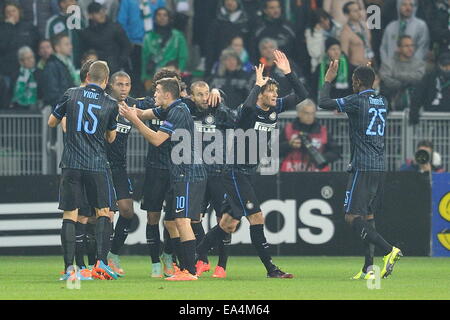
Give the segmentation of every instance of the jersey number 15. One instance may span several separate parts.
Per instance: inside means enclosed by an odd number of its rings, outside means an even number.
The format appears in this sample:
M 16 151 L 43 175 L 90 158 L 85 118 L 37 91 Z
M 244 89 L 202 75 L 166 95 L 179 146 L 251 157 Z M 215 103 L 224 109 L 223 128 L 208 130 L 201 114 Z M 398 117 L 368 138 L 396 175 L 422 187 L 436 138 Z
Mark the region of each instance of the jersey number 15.
M 379 135 L 380 136 L 384 136 L 385 128 L 385 119 L 383 115 L 384 114 L 386 113 L 386 109 L 382 109 L 370 108 L 369 110 L 369 114 L 373 114 L 372 118 L 366 131 L 366 135 L 373 136 Z M 378 117 L 380 118 L 382 123 L 377 125 L 377 129 L 373 128 L 376 120 Z
M 89 121 L 85 121 L 83 127 L 82 119 L 83 121 L 84 105 L 82 102 L 78 101 L 79 110 L 78 114 L 77 129 L 78 133 L 84 129 L 85 132 L 89 134 L 93 134 L 95 133 L 97 128 L 98 122 L 97 116 L 94 114 L 93 109 L 101 109 L 101 106 L 93 104 L 89 104 L 87 110 L 88 113 L 93 120 L 92 128 L 90 130 L 89 127 Z

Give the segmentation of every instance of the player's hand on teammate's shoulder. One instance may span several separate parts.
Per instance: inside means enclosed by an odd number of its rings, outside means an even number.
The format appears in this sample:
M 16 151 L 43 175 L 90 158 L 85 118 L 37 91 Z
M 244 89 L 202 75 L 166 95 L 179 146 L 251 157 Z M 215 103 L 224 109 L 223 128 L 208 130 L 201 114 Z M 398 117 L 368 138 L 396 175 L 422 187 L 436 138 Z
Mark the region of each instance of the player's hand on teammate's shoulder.
M 339 61 L 337 60 L 331 60 L 329 67 L 325 76 L 325 82 L 329 82 L 331 83 L 336 78 L 338 69 Z
M 290 73 L 291 73 L 291 69 L 289 61 L 286 55 L 282 52 L 278 50 L 275 50 L 274 53 L 275 58 L 274 62 L 279 69 L 286 75 Z
M 212 107 L 217 107 L 221 102 L 221 95 L 219 90 L 215 88 L 213 89 L 212 89 L 209 95 L 208 100 L 208 105 Z
M 260 63 L 258 67 L 255 66 L 256 79 L 255 84 L 256 85 L 261 87 L 265 85 L 269 79 L 269 77 L 263 77 L 264 65 Z

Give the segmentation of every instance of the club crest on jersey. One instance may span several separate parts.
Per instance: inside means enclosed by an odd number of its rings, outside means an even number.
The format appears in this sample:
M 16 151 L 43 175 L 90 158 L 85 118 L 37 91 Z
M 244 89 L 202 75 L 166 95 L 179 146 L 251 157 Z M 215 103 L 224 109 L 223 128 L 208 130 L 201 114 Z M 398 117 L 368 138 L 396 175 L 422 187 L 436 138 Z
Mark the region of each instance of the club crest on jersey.
M 205 119 L 205 123 L 210 125 L 214 123 L 215 123 L 215 119 L 213 115 L 208 115 Z
M 272 112 L 269 116 L 269 119 L 273 121 L 274 120 L 276 120 L 277 116 L 276 112 Z
M 246 207 L 247 209 L 252 210 L 254 208 L 254 204 L 252 202 L 248 201 L 247 200 Z

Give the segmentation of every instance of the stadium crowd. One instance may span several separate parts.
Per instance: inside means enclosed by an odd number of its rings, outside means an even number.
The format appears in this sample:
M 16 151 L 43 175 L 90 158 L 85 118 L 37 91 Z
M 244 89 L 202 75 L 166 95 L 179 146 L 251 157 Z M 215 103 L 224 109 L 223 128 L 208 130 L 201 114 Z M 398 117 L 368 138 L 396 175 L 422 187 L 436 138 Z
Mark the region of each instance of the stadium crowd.
M 284 129 L 282 151 L 288 158 L 281 167 L 285 171 L 300 171 L 295 150 L 300 148 L 299 127 L 316 135 L 315 146 L 326 153 L 327 163 L 339 158 L 339 149 L 315 119 L 308 124 L 308 113 L 314 113 L 319 91 L 324 83 L 324 78 L 330 59 L 339 60 L 339 70 L 331 92 L 331 98 L 338 98 L 352 93 L 352 73 L 357 66 L 371 63 L 377 73 L 376 91 L 388 97 L 391 111 L 409 109 L 410 124 L 418 124 L 421 110 L 436 112 L 450 112 L 450 0 L 187 0 L 2 0 L 0 21 L 0 112 L 39 111 L 43 106 L 54 105 L 68 88 L 79 85 L 79 68 L 88 59 L 106 60 L 112 73 L 124 69 L 132 78 L 132 96 L 139 97 L 150 94 L 154 74 L 163 67 L 169 67 L 180 72 L 187 86 L 195 80 L 204 80 L 213 88 L 221 89 L 225 93 L 228 106 L 235 108 L 246 99 L 254 82 L 253 66 L 262 63 L 266 75 L 280 82 L 280 96 L 287 95 L 287 79 L 274 63 L 274 50 L 278 49 L 286 53 L 292 67 L 310 93 L 309 101 L 296 107 L 300 117 Z M 367 21 L 376 21 L 380 18 L 380 25 L 369 29 Z M 372 5 L 378 6 L 379 11 L 367 10 Z M 78 5 L 78 10 L 73 11 L 73 5 Z M 326 165 L 319 170 L 330 169 Z

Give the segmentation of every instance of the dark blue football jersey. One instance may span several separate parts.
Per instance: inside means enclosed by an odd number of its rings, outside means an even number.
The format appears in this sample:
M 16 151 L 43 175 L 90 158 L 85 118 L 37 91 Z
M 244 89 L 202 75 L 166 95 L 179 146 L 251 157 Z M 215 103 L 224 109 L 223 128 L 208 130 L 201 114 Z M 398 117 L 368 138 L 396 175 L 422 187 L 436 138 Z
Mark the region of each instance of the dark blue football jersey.
M 202 150 L 194 142 L 194 137 L 195 133 L 194 124 L 189 108 L 180 100 L 175 100 L 168 108 L 164 109 L 160 107 L 154 109 L 155 116 L 161 117 L 160 120 L 164 120 L 163 124 L 159 127 L 159 131 L 165 132 L 170 135 L 170 166 L 169 168 L 172 182 L 196 182 L 205 180 L 207 176 L 206 169 L 202 162 L 201 155 Z M 174 155 L 171 151 L 176 147 L 180 147 L 179 142 L 188 148 L 182 149 Z M 181 134 L 185 134 L 181 138 L 182 142 L 174 140 L 174 135 L 177 136 Z M 176 155 L 177 159 L 174 158 Z
M 94 84 L 90 84 L 85 87 L 69 88 L 56 106 L 52 113 L 55 117 L 61 120 L 65 115 L 67 119 L 67 129 L 65 142 L 60 167 L 93 171 L 103 171 L 109 167 L 107 159 L 105 144 L 105 134 L 107 130 L 116 130 L 117 126 L 118 107 L 117 101 L 105 93 L 102 88 Z
M 221 175 L 226 166 L 226 129 L 235 129 L 237 113 L 221 103 L 215 107 L 209 107 L 205 109 L 196 106 L 192 100 L 188 99 L 183 99 L 190 110 L 194 122 L 195 130 L 199 138 L 202 139 L 202 158 L 209 176 L 216 176 Z M 215 139 L 221 139 L 220 142 Z
M 329 95 L 331 88 L 330 84 L 326 82 L 320 92 L 319 103 L 320 107 L 326 109 L 337 109 L 338 111 L 347 113 L 349 120 L 349 134 L 351 146 L 351 159 L 348 172 L 357 170 L 364 171 L 385 171 L 385 145 L 388 105 L 388 101 L 384 96 L 376 94 L 374 90 L 370 89 L 343 98 L 335 99 L 330 99 Z
M 132 128 L 132 123 L 123 117 L 119 115 L 117 120 L 116 137 L 113 143 L 109 144 L 108 142 L 106 145 L 107 156 L 111 169 L 125 169 L 127 162 L 127 152 L 128 138 Z M 136 99 L 129 97 L 127 97 L 125 101 L 129 106 L 137 105 L 138 103 Z

